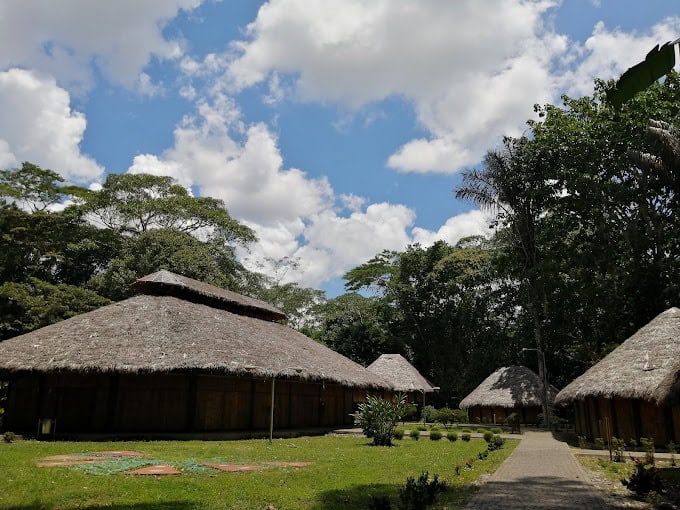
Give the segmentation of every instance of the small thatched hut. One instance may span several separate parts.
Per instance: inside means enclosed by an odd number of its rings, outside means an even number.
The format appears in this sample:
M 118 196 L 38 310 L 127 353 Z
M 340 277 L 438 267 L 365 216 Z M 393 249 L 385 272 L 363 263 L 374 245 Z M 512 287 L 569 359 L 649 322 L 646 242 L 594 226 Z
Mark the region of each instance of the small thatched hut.
M 625 440 L 643 437 L 653 438 L 659 446 L 680 439 L 680 309 L 672 308 L 659 315 L 560 392 L 556 400 L 557 404 L 574 404 L 576 433 L 591 439 L 606 436 L 606 425 L 609 424 L 611 435 Z
M 538 423 L 538 414 L 542 412 L 542 403 L 543 385 L 538 375 L 528 368 L 523 366 L 501 367 L 486 378 L 480 385 L 461 401 L 460 407 L 467 410 L 470 421 L 485 423 L 502 423 L 511 413 L 516 412 L 521 418 L 522 423 Z M 548 389 L 548 400 L 551 404 L 557 392 L 551 385 Z
M 437 388 L 424 377 L 420 373 L 419 371 L 400 354 L 383 354 L 367 367 L 368 370 L 390 383 L 395 391 L 407 394 L 409 402 L 425 404 L 425 394 L 434 392 Z
M 110 434 L 121 435 L 199 434 L 267 429 L 270 421 L 271 389 L 275 378 L 275 429 L 325 427 L 351 424 L 350 412 L 368 390 L 389 391 L 389 384 L 354 362 L 286 326 L 275 322 L 286 317 L 281 311 L 265 303 L 163 270 L 136 281 L 136 296 L 5 341 L 0 344 L 0 379 L 10 381 L 4 428 L 18 432 L 35 433 L 39 422 L 47 419 L 56 424 L 56 435 Z

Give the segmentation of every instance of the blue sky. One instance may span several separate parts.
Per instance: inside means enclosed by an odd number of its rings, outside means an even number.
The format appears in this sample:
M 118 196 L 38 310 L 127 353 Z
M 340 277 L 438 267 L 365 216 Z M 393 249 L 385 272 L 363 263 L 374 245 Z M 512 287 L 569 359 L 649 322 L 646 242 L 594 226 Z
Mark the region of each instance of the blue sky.
M 654 44 L 680 37 L 680 18 L 674 1 L 584 0 L 458 0 L 269 0 L 148 0 L 144 2 L 5 0 L 0 9 L 0 167 L 14 167 L 27 160 L 58 171 L 77 183 L 96 186 L 111 172 L 146 172 L 171 175 L 197 193 L 223 199 L 233 216 L 257 230 L 259 242 L 239 254 L 245 263 L 307 286 L 321 287 L 332 295 L 341 291 L 341 274 L 384 249 L 402 249 L 410 243 L 455 242 L 462 236 L 488 232 L 486 215 L 452 196 L 462 169 L 478 164 L 486 150 L 494 148 L 503 135 L 521 135 L 535 103 L 556 102 L 562 93 L 576 96 L 591 93 L 593 78 L 613 78 L 641 59 Z M 287 256 L 300 262 L 297 268 L 277 273 L 275 261 Z

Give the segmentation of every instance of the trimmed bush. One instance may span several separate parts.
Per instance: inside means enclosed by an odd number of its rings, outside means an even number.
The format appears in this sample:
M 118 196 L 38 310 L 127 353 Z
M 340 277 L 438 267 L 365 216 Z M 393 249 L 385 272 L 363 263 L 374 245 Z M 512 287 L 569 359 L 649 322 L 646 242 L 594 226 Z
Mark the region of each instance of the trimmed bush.
M 479 433 L 483 434 L 487 432 L 488 430 L 484 428 L 478 428 L 477 427 L 476 432 Z
M 460 432 L 469 434 L 473 431 L 471 429 L 467 428 L 464 429 Z
M 436 441 L 440 440 L 443 436 L 442 432 L 438 430 L 431 430 L 429 436 L 431 440 Z
M 499 434 L 503 433 L 503 430 L 499 428 L 493 428 L 491 431 L 495 434 Z
M 448 440 L 453 442 L 458 440 L 458 433 L 456 432 L 450 431 L 452 432 L 448 432 L 446 436 Z
M 405 433 L 404 429 L 400 428 L 396 428 L 394 431 L 393 435 L 394 439 L 400 440 L 403 439 Z
M 464 441 L 469 442 L 471 438 L 471 437 L 470 433 L 464 433 L 461 435 L 461 439 Z
M 416 427 L 418 431 L 422 431 L 421 432 L 429 430 L 427 429 L 429 428 L 425 425 L 422 425 L 422 424 Z
M 420 431 L 417 429 L 415 429 L 410 431 L 409 435 L 412 439 L 417 440 L 418 440 L 420 436 Z
M 483 438 L 487 443 L 491 442 L 492 439 L 494 435 L 491 431 L 487 431 L 483 432 Z
M 434 407 L 430 405 L 426 405 L 423 409 L 422 414 L 422 419 L 426 422 L 431 422 L 435 421 L 436 418 L 435 418 L 437 411 Z
M 493 435 L 487 446 L 488 451 L 492 451 L 500 449 L 504 446 L 505 440 L 498 435 Z

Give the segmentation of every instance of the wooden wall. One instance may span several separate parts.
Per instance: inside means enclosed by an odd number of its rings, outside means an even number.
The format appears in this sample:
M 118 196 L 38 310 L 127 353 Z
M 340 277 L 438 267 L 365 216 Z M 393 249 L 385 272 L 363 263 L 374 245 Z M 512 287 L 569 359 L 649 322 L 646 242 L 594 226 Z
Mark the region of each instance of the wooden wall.
M 604 438 L 606 434 L 605 427 L 605 419 L 609 421 L 612 436 L 628 441 L 633 438 L 638 442 L 640 437 L 654 438 L 655 442 L 658 446 L 664 446 L 671 441 L 680 441 L 680 408 L 676 407 L 658 406 L 654 403 L 636 399 L 611 399 L 599 397 L 575 402 L 575 429 L 577 434 L 585 437 L 591 441 L 599 437 Z
M 45 375 L 29 374 L 16 378 L 10 382 L 5 422 L 7 430 L 32 434 L 36 432 L 39 418 L 57 418 L 57 433 L 129 433 L 206 432 L 264 430 L 269 429 L 271 402 L 271 379 L 195 374 L 82 374 L 65 372 Z M 344 426 L 353 424 L 351 414 L 357 402 L 366 398 L 366 392 L 347 388 L 336 384 L 283 380 L 276 379 L 275 384 L 274 413 L 274 429 Z
M 505 422 L 510 413 L 516 412 L 521 418 L 521 422 L 525 424 L 535 424 L 538 420 L 538 414 L 542 412 L 539 406 L 507 408 L 499 407 L 475 406 L 468 409 L 469 421 L 476 423 L 478 418 L 480 424 L 500 424 Z

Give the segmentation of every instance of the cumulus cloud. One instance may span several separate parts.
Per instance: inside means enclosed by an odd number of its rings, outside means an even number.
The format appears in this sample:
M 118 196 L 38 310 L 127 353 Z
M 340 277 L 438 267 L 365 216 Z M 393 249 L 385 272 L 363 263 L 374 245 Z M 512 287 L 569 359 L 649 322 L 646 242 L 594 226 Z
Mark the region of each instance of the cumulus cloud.
M 436 231 L 432 231 L 417 227 L 412 230 L 413 241 L 424 246 L 432 245 L 435 241 L 442 240 L 450 244 L 456 244 L 461 238 L 472 236 L 488 236 L 491 219 L 490 215 L 479 210 L 473 210 L 450 218 Z
M 44 167 L 52 168 L 67 178 L 78 182 L 85 183 L 98 179 L 105 170 L 91 158 L 81 153 L 80 146 L 86 127 L 86 121 L 84 115 L 71 109 L 69 92 L 58 86 L 53 78 L 23 69 L 11 69 L 0 73 L 0 156 L 0 168 L 9 168 L 18 166 L 24 161 L 29 161 Z
M 164 25 L 181 11 L 195 9 L 203 0 L 146 0 L 142 2 L 135 0 L 100 1 L 62 0 L 55 2 L 36 0 L 4 0 L 0 4 L 0 68 L 19 67 L 35 69 L 53 75 L 60 84 L 81 88 L 88 87 L 92 79 L 92 66 L 98 67 L 110 80 L 132 88 L 141 84 L 143 92 L 150 90 L 140 74 L 151 58 L 168 59 L 179 58 L 183 53 L 181 41 L 167 39 L 162 32 Z

